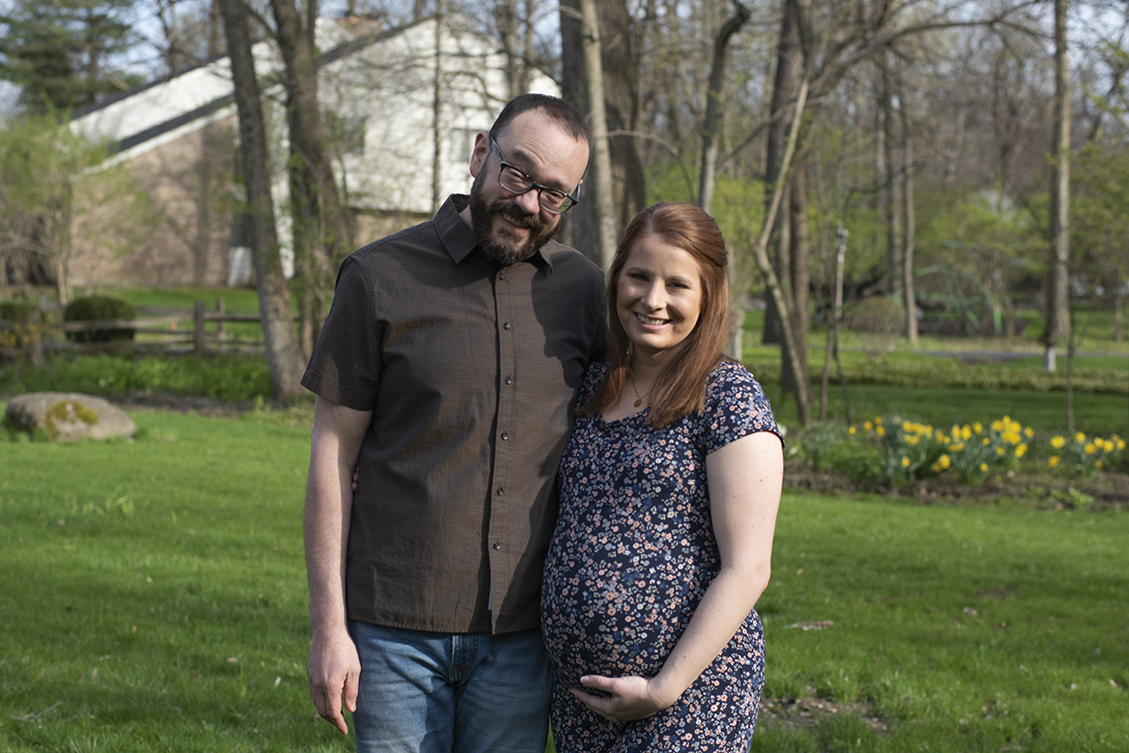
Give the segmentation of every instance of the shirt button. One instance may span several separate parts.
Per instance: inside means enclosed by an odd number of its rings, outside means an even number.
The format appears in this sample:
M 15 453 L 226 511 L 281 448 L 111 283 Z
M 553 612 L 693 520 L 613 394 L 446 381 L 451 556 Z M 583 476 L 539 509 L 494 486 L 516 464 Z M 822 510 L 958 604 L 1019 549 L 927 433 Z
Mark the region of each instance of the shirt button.
M 502 548 L 502 544 L 499 542 L 494 542 L 493 545 L 493 549 L 495 550 L 499 550 Z
M 509 436 L 507 432 L 502 432 L 501 437 L 502 440 L 504 441 L 508 440 Z
M 496 490 L 496 495 L 500 496 L 504 495 L 504 488 L 500 487 Z
M 506 330 L 510 330 L 512 325 L 508 322 L 507 322 L 503 324 L 503 328 Z
M 504 381 L 506 385 L 511 385 L 513 381 L 512 377 L 508 376 L 506 376 Z
M 500 272 L 498 275 L 498 280 L 500 280 L 500 281 L 505 279 L 505 274 L 504 272 Z

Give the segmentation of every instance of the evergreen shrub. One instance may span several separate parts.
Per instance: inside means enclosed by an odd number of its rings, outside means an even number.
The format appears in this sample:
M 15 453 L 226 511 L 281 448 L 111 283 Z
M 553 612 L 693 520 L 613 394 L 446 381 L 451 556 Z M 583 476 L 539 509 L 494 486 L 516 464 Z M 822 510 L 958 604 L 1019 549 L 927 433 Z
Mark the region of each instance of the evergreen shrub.
M 64 322 L 80 322 L 124 319 L 133 320 L 137 315 L 132 305 L 124 300 L 108 296 L 96 295 L 77 299 L 66 306 L 64 313 Z M 107 342 L 133 340 L 135 335 L 135 329 L 131 327 L 98 329 L 66 333 L 67 339 L 73 342 Z

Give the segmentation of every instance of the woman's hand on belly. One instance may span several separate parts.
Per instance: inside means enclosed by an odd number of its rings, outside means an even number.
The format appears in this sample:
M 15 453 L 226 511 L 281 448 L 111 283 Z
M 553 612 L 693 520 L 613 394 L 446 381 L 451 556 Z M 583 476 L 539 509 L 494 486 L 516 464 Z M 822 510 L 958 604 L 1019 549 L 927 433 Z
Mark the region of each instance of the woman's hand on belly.
M 602 691 L 607 696 L 599 696 L 578 688 L 571 688 L 570 692 L 583 703 L 602 717 L 615 721 L 628 722 L 649 717 L 671 705 L 677 698 L 666 699 L 660 696 L 654 680 L 636 676 L 612 678 L 595 675 L 586 675 L 581 678 L 581 684 L 586 688 Z

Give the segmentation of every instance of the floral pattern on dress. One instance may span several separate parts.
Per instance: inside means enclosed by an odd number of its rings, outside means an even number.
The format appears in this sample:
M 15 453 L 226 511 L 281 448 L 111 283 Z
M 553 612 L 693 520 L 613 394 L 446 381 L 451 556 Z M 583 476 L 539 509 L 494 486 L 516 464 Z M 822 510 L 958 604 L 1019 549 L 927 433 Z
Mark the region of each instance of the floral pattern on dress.
M 752 610 L 729 644 L 675 704 L 650 718 L 625 724 L 609 721 L 591 711 L 568 692 L 584 674 L 651 677 L 657 674 L 682 634 L 721 563 L 710 515 L 705 456 L 726 444 L 758 431 L 780 434 L 767 399 L 751 373 L 738 363 L 721 362 L 709 376 L 704 409 L 657 429 L 644 423 L 650 409 L 608 423 L 599 415 L 578 418 L 559 473 L 560 513 L 543 574 L 542 629 L 553 668 L 552 728 L 558 752 L 697 751 L 746 753 L 752 739 L 764 678 L 764 638 L 759 616 Z M 578 395 L 581 405 L 594 393 L 608 369 L 606 362 L 591 366 Z

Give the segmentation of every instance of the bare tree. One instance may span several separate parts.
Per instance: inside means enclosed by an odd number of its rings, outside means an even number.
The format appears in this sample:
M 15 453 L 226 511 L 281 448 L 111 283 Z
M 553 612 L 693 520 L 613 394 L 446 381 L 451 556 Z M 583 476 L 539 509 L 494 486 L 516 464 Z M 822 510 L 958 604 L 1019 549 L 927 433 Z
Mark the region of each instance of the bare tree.
M 1067 0 L 1055 0 L 1055 137 L 1052 145 L 1051 214 L 1051 235 L 1052 247 L 1045 330 L 1042 337 L 1046 350 L 1045 364 L 1048 371 L 1055 369 L 1055 345 L 1068 338 L 1071 331 L 1068 294 L 1070 253 L 1069 237 L 1070 97 L 1068 74 L 1066 17 L 1068 5 Z
M 253 256 L 267 360 L 275 398 L 280 399 L 300 394 L 301 361 L 291 313 L 290 297 L 279 254 L 271 187 L 268 150 L 260 91 L 255 72 L 247 9 L 240 0 L 221 0 L 224 28 L 230 58 L 238 115 L 244 179 L 253 238 Z
M 598 232 L 596 240 L 596 255 L 605 270 L 609 269 L 616 246 L 617 238 L 612 187 L 612 172 L 604 91 L 604 77 L 601 53 L 600 23 L 595 0 L 578 0 L 583 28 L 583 58 L 589 109 L 588 113 L 593 142 L 593 152 L 590 169 L 590 180 L 595 186 L 589 201 L 596 214 Z
M 351 248 L 351 230 L 348 214 L 340 199 L 325 141 L 319 93 L 317 50 L 314 37 L 318 6 L 317 0 L 306 0 L 301 13 L 293 0 L 271 0 L 276 27 L 276 35 L 285 67 L 283 82 L 287 101 L 287 118 L 290 153 L 288 168 L 296 273 L 299 284 L 299 308 L 302 353 L 309 356 L 319 333 L 336 268 Z

